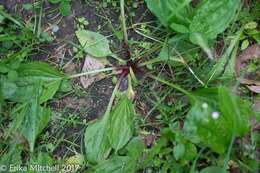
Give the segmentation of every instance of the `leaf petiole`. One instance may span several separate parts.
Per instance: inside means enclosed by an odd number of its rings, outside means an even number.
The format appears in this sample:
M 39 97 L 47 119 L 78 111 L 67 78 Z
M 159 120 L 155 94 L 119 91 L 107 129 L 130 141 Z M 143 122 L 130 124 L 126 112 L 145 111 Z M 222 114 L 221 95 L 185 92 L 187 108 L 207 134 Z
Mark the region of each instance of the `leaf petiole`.
M 71 79 L 87 75 L 99 73 L 109 71 L 111 71 L 115 69 L 115 67 L 107 67 L 109 68 L 105 68 L 91 71 L 84 72 L 72 75 L 67 77 L 67 79 Z

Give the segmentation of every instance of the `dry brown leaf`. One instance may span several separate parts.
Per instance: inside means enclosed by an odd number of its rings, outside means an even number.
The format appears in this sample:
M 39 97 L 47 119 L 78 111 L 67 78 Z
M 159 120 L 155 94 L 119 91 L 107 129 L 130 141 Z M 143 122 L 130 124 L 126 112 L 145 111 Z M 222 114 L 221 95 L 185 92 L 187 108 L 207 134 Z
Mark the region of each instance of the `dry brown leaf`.
M 239 75 L 242 68 L 245 67 L 246 64 L 245 63 L 246 61 L 257 58 L 260 58 L 260 46 L 256 44 L 254 45 L 253 45 L 249 47 L 240 54 L 237 59 L 236 64 L 236 70 L 238 75 Z
M 243 79 L 239 82 L 242 84 L 251 85 L 259 85 L 260 87 L 260 81 L 253 80 L 247 79 Z
M 87 55 L 85 59 L 84 66 L 83 64 L 82 72 L 86 72 L 96 70 L 101 69 L 105 67 L 103 63 L 97 59 L 94 58 L 89 55 Z M 80 77 L 80 81 L 82 85 L 85 89 L 87 88 L 96 81 L 103 79 L 103 76 L 99 74 L 90 74 L 92 75 L 87 75 Z
M 260 112 L 260 99 L 258 100 L 254 100 L 253 109 L 254 111 L 259 112 Z
M 256 93 L 260 93 L 260 85 L 247 85 L 248 89 L 253 92 Z
M 240 76 L 240 74 L 241 70 L 247 66 L 247 62 L 252 59 L 260 58 L 260 46 L 256 44 L 251 46 L 242 52 L 238 57 L 236 63 L 236 71 L 238 76 Z M 252 80 L 244 78 L 240 81 L 242 84 L 246 84 L 249 90 L 255 93 L 260 93 L 260 81 Z
M 72 62 L 69 63 L 64 66 L 64 71 L 68 74 L 73 75 L 71 74 L 75 74 L 76 70 L 76 64 L 75 64 Z

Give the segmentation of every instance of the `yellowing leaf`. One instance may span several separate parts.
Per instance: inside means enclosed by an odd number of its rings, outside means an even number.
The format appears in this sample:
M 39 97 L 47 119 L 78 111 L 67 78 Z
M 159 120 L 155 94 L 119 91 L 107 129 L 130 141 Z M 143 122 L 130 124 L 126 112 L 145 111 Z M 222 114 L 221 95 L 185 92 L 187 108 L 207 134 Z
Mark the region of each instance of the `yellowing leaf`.
M 247 39 L 243 41 L 241 45 L 241 50 L 246 50 L 244 49 L 248 48 L 249 44 L 250 44 L 248 40 Z
M 76 155 L 69 157 L 66 161 L 67 164 L 70 165 L 83 165 L 84 163 L 84 156 L 80 154 L 76 154 Z

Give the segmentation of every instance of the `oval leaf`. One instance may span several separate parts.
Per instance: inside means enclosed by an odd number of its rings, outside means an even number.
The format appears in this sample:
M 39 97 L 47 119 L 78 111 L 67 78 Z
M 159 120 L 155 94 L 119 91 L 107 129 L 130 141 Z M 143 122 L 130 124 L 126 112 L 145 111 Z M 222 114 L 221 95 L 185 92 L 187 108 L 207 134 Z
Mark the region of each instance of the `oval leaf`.
M 122 148 L 129 141 L 132 136 L 133 132 L 133 128 L 134 114 L 135 114 L 134 109 L 134 105 L 133 105 L 131 100 L 129 100 L 127 96 L 123 95 L 116 106 L 112 112 L 110 116 L 109 123 L 109 127 L 108 134 L 111 145 L 116 151 Z
M 95 57 L 105 57 L 111 55 L 111 52 L 109 46 L 109 42 L 106 37 L 98 33 L 87 30 L 78 30 L 77 32 L 76 30 L 76 35 L 81 45 L 86 52 Z
M 215 166 L 212 166 L 208 167 L 202 170 L 200 173 L 226 173 L 226 171 L 222 168 Z
M 107 134 L 106 120 L 105 122 L 103 118 L 102 120 L 100 120 L 96 121 L 88 126 L 85 132 L 85 139 L 86 156 L 88 160 L 89 161 L 93 163 L 97 163 L 105 159 L 108 155 L 110 150 L 110 146 Z
M 205 0 L 207 1 L 202 1 L 200 5 L 198 5 L 198 7 L 192 21 L 190 25 L 190 28 L 191 32 L 195 33 L 199 33 L 203 34 L 206 38 L 211 39 L 215 39 L 217 35 L 223 32 L 230 24 L 234 18 L 240 3 L 240 1 L 236 0 L 218 0 L 220 1 L 212 0 Z

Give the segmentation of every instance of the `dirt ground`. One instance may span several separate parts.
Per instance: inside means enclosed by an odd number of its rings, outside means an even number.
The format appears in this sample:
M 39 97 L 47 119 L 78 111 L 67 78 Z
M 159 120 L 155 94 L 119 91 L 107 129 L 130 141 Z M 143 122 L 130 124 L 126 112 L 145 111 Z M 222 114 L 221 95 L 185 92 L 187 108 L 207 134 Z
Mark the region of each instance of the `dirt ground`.
M 55 39 L 51 44 L 47 43 L 41 46 L 42 51 L 31 57 L 34 60 L 39 60 L 46 61 L 58 67 L 60 67 L 68 62 L 70 62 L 65 69 L 66 72 L 71 73 L 80 73 L 84 59 L 71 61 L 73 55 L 72 46 L 67 42 L 70 41 L 78 44 L 75 32 L 77 29 L 77 18 L 84 17 L 89 23 L 85 28 L 106 35 L 111 35 L 113 32 L 111 25 L 115 28 L 120 29 L 120 11 L 118 7 L 109 6 L 105 8 L 102 7 L 100 0 L 86 2 L 82 0 L 71 1 L 72 13 L 66 17 L 62 17 L 58 10 L 56 5 L 51 4 L 47 1 L 44 1 L 43 6 L 42 30 L 46 31 L 50 33 L 52 25 L 56 25 L 59 27 L 59 31 L 53 35 Z M 83 121 L 88 122 L 103 115 L 110 98 L 113 88 L 111 77 L 95 83 L 82 93 L 85 94 L 71 94 L 49 104 L 58 112 L 66 109 L 70 113 L 76 113 L 78 117 L 79 121 Z M 29 0 L 0 0 L 0 4 L 4 6 L 7 11 L 15 16 L 20 16 L 26 23 L 35 13 L 35 12 L 24 10 L 22 7 L 23 3 L 33 2 Z M 47 130 L 51 133 L 49 134 L 56 133 L 57 138 L 61 137 L 57 135 L 64 135 L 64 139 L 72 140 L 80 146 L 82 141 L 82 137 L 84 133 L 84 125 L 79 125 L 65 128 L 59 133 L 52 128 L 52 123 Z M 132 23 L 138 23 L 152 20 L 153 18 L 144 5 L 143 1 L 140 1 L 138 8 L 134 9 L 136 15 L 126 20 Z M 112 52 L 116 52 L 120 57 L 124 59 L 123 42 L 118 40 L 116 37 L 111 37 L 111 48 Z M 67 149 L 65 144 L 61 144 L 54 150 L 54 154 L 58 157 L 71 153 Z M 129 39 L 138 40 L 143 38 L 134 32 L 129 31 Z M 76 86 L 80 86 L 80 82 L 77 79 L 73 81 Z M 129 7 L 128 12 L 131 12 L 131 7 Z M 78 146 L 77 150 L 81 150 Z

